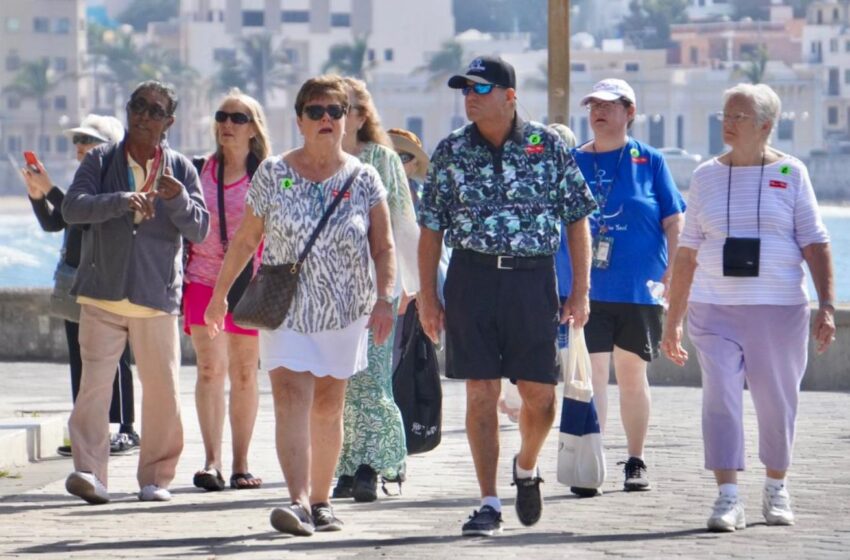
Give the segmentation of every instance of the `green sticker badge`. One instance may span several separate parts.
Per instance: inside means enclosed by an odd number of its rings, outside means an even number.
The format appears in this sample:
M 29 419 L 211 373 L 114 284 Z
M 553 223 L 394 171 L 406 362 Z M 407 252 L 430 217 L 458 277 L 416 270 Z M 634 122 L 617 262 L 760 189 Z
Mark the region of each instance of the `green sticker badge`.
M 634 158 L 635 158 L 640 156 L 640 153 L 639 149 L 635 148 L 631 148 L 630 153 L 630 155 Z
M 789 175 L 791 174 L 791 170 L 790 166 L 786 165 L 784 165 L 780 167 L 780 173 L 784 175 Z
M 288 177 L 281 179 L 280 183 L 280 187 L 285 190 L 290 189 L 293 185 L 294 184 L 292 179 Z
M 540 134 L 534 133 L 535 134 L 531 134 L 528 138 L 528 142 L 532 145 L 535 146 L 541 143 L 542 142 L 542 138 Z

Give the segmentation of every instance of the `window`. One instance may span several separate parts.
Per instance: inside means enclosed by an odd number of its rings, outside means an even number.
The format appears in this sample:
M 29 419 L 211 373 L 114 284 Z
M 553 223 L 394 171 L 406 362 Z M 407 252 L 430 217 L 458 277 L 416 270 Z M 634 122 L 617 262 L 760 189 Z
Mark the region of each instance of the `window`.
M 5 29 L 10 32 L 16 32 L 20 30 L 20 20 L 14 17 L 6 18 L 6 22 Z
M 819 26 L 823 24 L 823 14 L 822 10 L 818 9 L 816 13 L 816 22 Z
M 394 58 L 394 54 L 393 49 L 385 49 L 384 54 L 384 60 L 388 62 L 392 62 Z
M 20 109 L 20 98 L 14 95 L 7 96 L 7 102 L 6 104 L 8 109 Z
M 844 83 L 846 84 L 850 84 L 850 69 L 845 69 L 844 74 Z
M 718 154 L 723 151 L 722 122 L 716 115 L 709 115 L 709 152 L 713 155 Z
M 840 17 L 840 13 L 838 8 L 834 8 L 833 11 L 833 23 L 837 23 L 839 21 Z
M 664 129 L 665 121 L 664 116 L 656 114 L 651 116 L 648 118 L 649 126 L 649 144 L 657 148 L 664 147 L 665 143 Z
M 243 10 L 242 15 L 242 23 L 243 27 L 262 27 L 264 24 L 264 12 L 260 10 Z
M 213 52 L 214 61 L 219 62 L 236 62 L 236 50 L 231 48 L 216 48 Z
M 281 14 L 281 21 L 284 23 L 309 23 L 310 19 L 310 14 L 309 10 L 283 10 Z
M 45 153 L 50 152 L 50 137 L 46 135 L 40 135 L 38 143 L 38 152 Z
M 69 34 L 71 25 L 69 18 L 57 18 L 54 22 L 54 32 L 58 34 Z
M 22 151 L 22 140 L 20 136 L 8 136 L 7 139 L 8 152 L 18 152 Z
M 676 121 L 676 146 L 680 148 L 684 148 L 684 118 L 682 115 L 678 115 Z
M 20 68 L 21 62 L 20 57 L 16 51 L 11 51 L 7 56 L 5 62 L 5 67 L 7 71 L 11 72 L 15 72 Z
M 828 124 L 833 126 L 838 124 L 838 107 L 828 107 Z
M 778 124 L 777 131 L 777 135 L 779 140 L 793 140 L 793 128 L 794 120 L 787 118 L 780 118 Z
M 406 129 L 412 132 L 417 136 L 424 142 L 425 138 L 423 132 L 423 119 L 420 117 L 408 117 L 406 120 Z
M 376 57 L 374 49 L 369 48 L 367 52 L 367 60 L 370 62 L 374 62 Z
M 283 52 L 287 62 L 294 65 L 297 65 L 300 59 L 299 52 L 297 49 L 291 48 L 284 48 Z
M 689 59 L 691 64 L 698 64 L 699 60 L 699 51 L 697 47 L 691 46 L 689 50 Z
M 850 40 L 846 40 L 848 41 L 845 41 L 845 52 L 850 52 Z
M 639 63 L 635 62 L 628 62 L 624 64 L 624 68 L 626 72 L 638 72 L 639 70 Z
M 587 71 L 586 64 L 584 63 L 571 63 L 571 71 L 574 72 L 585 72 Z
M 67 153 L 69 148 L 68 138 L 63 135 L 60 135 L 55 138 L 56 151 L 60 153 Z
M 67 58 L 63 57 L 57 57 L 53 59 L 53 64 L 52 66 L 55 71 L 59 73 L 63 73 L 67 71 L 68 67 L 68 62 Z
M 331 27 L 349 27 L 351 26 L 349 13 L 331 13 Z
M 834 53 L 839 51 L 839 42 L 837 38 L 832 38 L 834 39 L 830 39 L 830 52 Z
M 590 138 L 589 133 L 589 124 L 588 117 L 584 116 L 585 117 L 581 117 L 580 124 L 580 130 L 579 141 L 581 142 Z
M 39 33 L 49 33 L 50 29 L 50 25 L 49 18 L 43 17 L 35 17 L 33 21 L 33 28 L 34 32 Z
M 750 43 L 740 44 L 740 56 L 742 59 L 756 54 L 759 47 L 755 44 Z
M 828 95 L 832 96 L 836 96 L 840 95 L 840 87 L 839 80 L 840 82 L 839 68 L 830 68 L 828 76 L 828 86 L 827 91 Z
M 59 110 L 63 110 L 67 109 L 67 98 L 63 95 L 59 95 L 54 98 L 54 109 Z

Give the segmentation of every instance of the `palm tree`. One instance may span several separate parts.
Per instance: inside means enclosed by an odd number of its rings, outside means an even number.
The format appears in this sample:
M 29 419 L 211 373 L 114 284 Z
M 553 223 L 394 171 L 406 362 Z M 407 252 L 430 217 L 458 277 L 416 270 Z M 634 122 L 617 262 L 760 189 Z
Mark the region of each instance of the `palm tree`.
M 53 76 L 47 57 L 39 60 L 23 63 L 9 86 L 3 88 L 3 93 L 11 93 L 21 98 L 35 99 L 40 112 L 39 131 L 39 138 L 45 137 L 45 119 L 48 106 L 47 96 L 55 89 L 59 81 L 63 76 Z
M 368 44 L 366 37 L 360 37 L 350 44 L 336 44 L 331 47 L 329 53 L 329 57 L 323 68 L 323 72 L 333 71 L 344 76 L 349 76 L 361 79 L 366 79 L 368 70 L 374 66 L 374 62 L 367 61 Z
M 457 41 L 449 40 L 443 43 L 440 50 L 430 55 L 427 64 L 416 69 L 415 72 L 427 72 L 429 75 L 428 83 L 431 88 L 443 85 L 447 78 L 461 70 L 462 64 L 463 48 Z
M 760 45 L 758 49 L 753 53 L 749 54 L 746 58 L 748 63 L 744 68 L 736 71 L 737 74 L 744 77 L 752 84 L 758 84 L 762 82 L 765 75 L 768 59 L 768 52 L 764 45 Z
M 285 88 L 296 81 L 297 71 L 282 48 L 275 49 L 271 34 L 263 33 L 240 38 L 240 50 L 235 59 L 225 59 L 219 62 L 219 69 L 214 76 L 210 94 L 224 93 L 235 86 L 255 97 L 264 106 L 270 92 Z

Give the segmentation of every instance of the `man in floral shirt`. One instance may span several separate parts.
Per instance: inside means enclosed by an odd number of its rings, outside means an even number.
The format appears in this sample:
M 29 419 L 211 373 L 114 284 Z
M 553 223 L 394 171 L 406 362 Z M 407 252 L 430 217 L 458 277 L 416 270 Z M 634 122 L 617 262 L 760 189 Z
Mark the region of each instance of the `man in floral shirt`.
M 464 535 L 491 535 L 501 531 L 501 504 L 496 492 L 499 439 L 497 405 L 503 376 L 516 382 L 523 401 L 520 418 L 521 448 L 513 463 L 513 480 L 517 487 L 516 512 L 523 525 L 532 525 L 540 519 L 542 504 L 537 458 L 555 417 L 555 387 L 558 377 L 556 337 L 558 322 L 572 320 L 579 328 L 587 321 L 590 248 L 587 218 L 596 205 L 582 175 L 560 136 L 542 124 L 523 121 L 516 113 L 516 81 L 513 67 L 499 58 L 481 56 L 472 61 L 465 74 L 451 77 L 448 87 L 462 90 L 470 123 L 442 140 L 433 154 L 419 209 L 421 232 L 419 251 L 421 286 L 419 301 L 422 327 L 436 342 L 445 323 L 447 377 L 467 380 L 467 432 L 481 492 L 481 506 L 461 528 Z M 553 256 L 559 246 L 561 221 L 566 222 L 574 277 L 571 293 L 560 312 Z M 436 295 L 436 273 L 444 231 L 446 243 L 453 251 L 444 291 L 445 312 Z

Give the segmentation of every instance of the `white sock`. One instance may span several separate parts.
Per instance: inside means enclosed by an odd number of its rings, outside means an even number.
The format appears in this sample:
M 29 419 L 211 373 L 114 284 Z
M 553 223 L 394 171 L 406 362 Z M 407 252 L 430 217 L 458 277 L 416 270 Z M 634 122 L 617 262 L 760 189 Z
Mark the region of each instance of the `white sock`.
M 516 462 L 516 475 L 517 479 L 531 478 L 537 476 L 537 467 L 536 463 L 531 469 L 522 469 Z
M 481 507 L 487 506 L 491 507 L 498 512 L 501 512 L 501 504 L 500 499 L 496 496 L 486 496 L 481 499 Z
M 765 487 L 767 488 L 782 489 L 785 485 L 785 478 L 781 479 L 777 479 L 769 477 L 765 477 Z
M 735 483 L 727 483 L 719 485 L 719 493 L 724 496 L 737 498 L 738 494 L 738 485 Z

